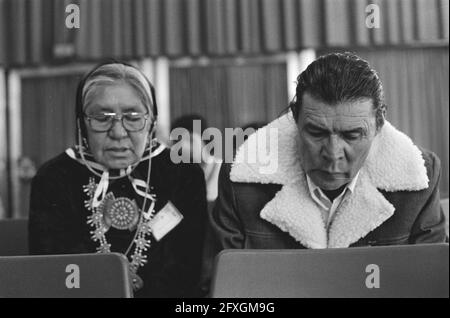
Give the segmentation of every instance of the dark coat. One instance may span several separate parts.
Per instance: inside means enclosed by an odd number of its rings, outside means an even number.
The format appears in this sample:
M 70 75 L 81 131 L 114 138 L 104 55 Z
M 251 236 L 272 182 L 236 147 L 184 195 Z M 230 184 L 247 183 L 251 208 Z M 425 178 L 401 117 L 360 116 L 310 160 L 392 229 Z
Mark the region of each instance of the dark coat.
M 444 242 L 446 238 L 444 216 L 440 207 L 439 183 L 441 167 L 438 157 L 429 151 L 421 150 L 405 135 L 386 122 L 373 144 L 369 155 L 359 175 L 354 192 L 340 206 L 330 227 L 326 228 L 319 209 L 310 195 L 304 173 L 299 161 L 296 140 L 297 128 L 294 122 L 285 115 L 252 135 L 238 151 L 233 165 L 223 164 L 219 179 L 219 196 L 210 219 L 210 234 L 204 268 L 204 280 L 211 272 L 211 258 L 223 249 L 291 249 L 314 248 L 338 248 L 364 246 L 431 243 Z M 255 143 L 268 137 L 270 128 L 278 129 L 277 142 Z M 249 153 L 256 150 L 261 154 L 268 154 L 264 160 L 249 161 Z M 270 169 L 270 163 L 275 165 Z
M 230 181 L 229 175 L 231 168 L 231 164 L 224 164 L 221 171 L 220 180 L 220 194 L 210 220 L 215 237 L 218 241 L 220 250 L 233 248 L 260 249 L 273 249 L 306 248 L 302 243 L 298 241 L 287 232 L 260 217 L 260 213 L 266 204 L 274 198 L 277 192 L 281 190 L 281 185 L 265 184 L 238 183 Z M 352 243 L 348 246 L 362 246 L 395 245 L 445 242 L 445 219 L 441 210 L 438 183 L 440 172 L 440 161 L 432 152 L 423 152 L 432 186 L 424 190 L 412 192 L 408 191 L 389 192 L 381 191 L 383 195 L 395 208 L 395 213 L 381 225 L 363 237 Z
M 174 164 L 170 159 L 170 153 L 167 149 L 152 159 L 151 184 L 157 197 L 156 213 L 170 200 L 184 217 L 180 224 L 158 242 L 154 240 L 148 253 L 148 263 L 139 269 L 138 274 L 144 281 L 144 287 L 136 293 L 135 297 L 187 297 L 198 296 L 198 285 L 206 215 L 206 193 L 203 173 L 198 165 Z M 61 254 L 94 253 L 98 244 L 92 241 L 90 232 L 92 228 L 85 222 L 91 213 L 84 207 L 84 202 L 87 198 L 82 186 L 88 184 L 90 178 L 94 176 L 87 168 L 64 153 L 42 165 L 32 183 L 29 228 L 29 245 L 31 254 Z M 112 244 L 112 251 L 121 253 L 125 252 L 132 240 L 135 232 L 111 228 L 106 235 L 108 242 Z M 135 194 L 128 178 L 124 177 L 110 183 L 109 191 L 113 191 L 116 197 L 123 196 L 135 199 L 140 208 L 143 199 Z M 133 172 L 134 176 L 146 181 L 148 161 L 140 164 Z M 95 177 L 97 184 L 100 177 Z M 133 246 L 130 255 L 135 250 Z

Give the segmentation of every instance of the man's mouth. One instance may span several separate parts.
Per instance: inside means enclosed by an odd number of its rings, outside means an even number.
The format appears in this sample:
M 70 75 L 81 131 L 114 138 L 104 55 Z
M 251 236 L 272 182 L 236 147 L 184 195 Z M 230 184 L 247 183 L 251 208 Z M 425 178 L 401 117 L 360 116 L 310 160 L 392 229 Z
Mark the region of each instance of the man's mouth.
M 325 170 L 317 170 L 322 178 L 327 179 L 331 179 L 335 180 L 340 179 L 347 179 L 347 173 L 329 171 Z

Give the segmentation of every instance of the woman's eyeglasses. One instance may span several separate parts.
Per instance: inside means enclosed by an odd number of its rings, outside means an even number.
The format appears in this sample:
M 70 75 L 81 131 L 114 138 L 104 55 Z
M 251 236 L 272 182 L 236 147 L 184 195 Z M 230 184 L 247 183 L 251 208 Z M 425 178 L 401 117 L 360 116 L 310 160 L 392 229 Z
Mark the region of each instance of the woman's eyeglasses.
M 113 112 L 109 112 L 107 113 L 102 113 L 90 115 L 84 114 L 88 121 L 89 125 L 91 129 L 97 132 L 106 132 L 110 130 L 113 126 L 115 121 L 121 121 L 122 125 L 126 131 L 131 132 L 135 132 L 143 130 L 149 117 L 149 114 L 144 114 L 136 112 L 122 113 L 124 114 L 119 115 Z

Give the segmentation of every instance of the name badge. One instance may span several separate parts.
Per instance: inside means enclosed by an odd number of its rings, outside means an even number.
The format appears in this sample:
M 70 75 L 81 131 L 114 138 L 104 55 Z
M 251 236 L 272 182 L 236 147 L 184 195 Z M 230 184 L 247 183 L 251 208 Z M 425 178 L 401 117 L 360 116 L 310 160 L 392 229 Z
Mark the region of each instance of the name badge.
M 183 218 L 183 216 L 173 204 L 169 201 L 153 218 L 149 223 L 150 227 L 151 227 L 154 238 L 158 241 L 162 238 L 179 224 Z

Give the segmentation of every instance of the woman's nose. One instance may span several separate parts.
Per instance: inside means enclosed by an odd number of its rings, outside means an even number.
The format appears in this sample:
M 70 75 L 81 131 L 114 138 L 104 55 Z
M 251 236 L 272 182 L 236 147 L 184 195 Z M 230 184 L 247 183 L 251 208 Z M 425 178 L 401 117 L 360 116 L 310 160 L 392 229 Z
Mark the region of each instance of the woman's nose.
M 115 139 L 119 139 L 127 137 L 128 133 L 124 127 L 122 121 L 116 119 L 112 124 L 112 126 L 109 132 L 110 137 Z

